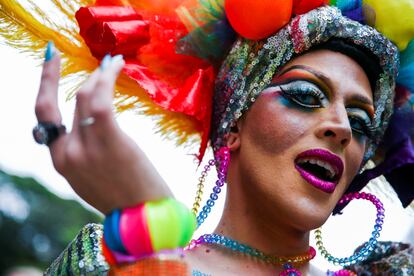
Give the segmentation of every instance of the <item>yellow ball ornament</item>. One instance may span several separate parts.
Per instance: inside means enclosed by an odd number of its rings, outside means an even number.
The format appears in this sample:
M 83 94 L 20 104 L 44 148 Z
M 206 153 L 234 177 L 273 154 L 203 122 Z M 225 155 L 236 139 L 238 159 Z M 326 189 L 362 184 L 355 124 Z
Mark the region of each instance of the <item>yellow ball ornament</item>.
M 363 4 L 371 6 L 375 11 L 375 28 L 378 30 L 397 45 L 400 51 L 404 50 L 407 46 L 410 40 L 414 39 L 414 0 L 363 0 Z

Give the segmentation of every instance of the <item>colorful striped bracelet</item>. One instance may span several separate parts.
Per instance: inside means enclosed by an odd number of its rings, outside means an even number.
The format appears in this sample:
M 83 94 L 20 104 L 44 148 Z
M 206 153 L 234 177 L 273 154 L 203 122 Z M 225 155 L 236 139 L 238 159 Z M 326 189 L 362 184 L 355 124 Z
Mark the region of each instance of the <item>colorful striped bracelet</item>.
M 103 253 L 109 264 L 124 262 L 130 260 L 136 260 L 164 250 L 170 250 L 186 246 L 190 240 L 196 228 L 196 219 L 193 213 L 183 204 L 171 198 L 139 204 L 137 206 L 114 210 L 106 216 L 104 223 L 104 236 L 102 245 Z

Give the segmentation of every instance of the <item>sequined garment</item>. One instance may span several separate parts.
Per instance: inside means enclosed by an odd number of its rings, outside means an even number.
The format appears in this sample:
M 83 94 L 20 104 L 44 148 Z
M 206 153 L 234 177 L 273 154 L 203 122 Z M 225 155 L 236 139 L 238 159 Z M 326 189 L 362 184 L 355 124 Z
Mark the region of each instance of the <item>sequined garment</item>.
M 363 262 L 359 264 L 348 267 L 351 270 L 357 272 L 357 275 L 366 276 L 382 275 L 403 276 L 414 276 L 414 247 L 404 243 L 380 242 L 370 256 Z
M 333 7 L 325 6 L 296 17 L 291 20 L 289 24 L 274 35 L 260 41 L 253 41 L 241 38 L 236 41 L 221 68 L 216 80 L 212 128 L 212 136 L 213 146 L 215 150 L 224 145 L 224 138 L 234 124 L 253 103 L 270 82 L 277 71 L 295 56 L 307 51 L 313 46 L 323 43 L 332 38 L 339 38 L 364 47 L 378 57 L 383 70 L 376 84 L 376 90 L 374 94 L 374 104 L 375 112 L 373 124 L 376 130 L 373 141 L 369 143 L 365 156 L 365 161 L 371 156 L 382 137 L 392 113 L 395 83 L 399 64 L 399 52 L 395 45 L 373 28 L 344 17 L 339 9 Z
M 102 225 L 96 224 L 87 224 L 76 237 L 52 264 L 46 271 L 44 275 L 57 275 L 61 276 L 72 275 L 108 275 L 109 266 L 105 261 L 101 253 L 100 241 L 103 234 L 103 229 Z M 402 243 L 384 242 L 378 242 L 377 247 L 369 258 L 361 264 L 352 266 L 346 268 L 357 272 L 358 275 L 372 276 L 377 275 L 410 276 L 414 276 L 414 247 Z M 192 276 L 208 276 L 210 275 L 197 270 L 192 270 Z
M 65 275 L 107 275 L 109 267 L 101 253 L 101 243 L 100 243 L 103 233 L 103 226 L 99 224 L 87 224 L 76 237 L 45 272 L 45 275 L 54 275 L 58 276 Z

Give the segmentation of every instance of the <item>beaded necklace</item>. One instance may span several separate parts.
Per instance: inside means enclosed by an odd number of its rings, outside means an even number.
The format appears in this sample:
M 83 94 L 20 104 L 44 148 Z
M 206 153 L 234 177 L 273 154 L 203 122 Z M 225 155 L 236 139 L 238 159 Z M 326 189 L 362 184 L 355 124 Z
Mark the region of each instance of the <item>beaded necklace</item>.
M 195 200 L 192 211 L 197 215 L 197 228 L 201 225 L 207 217 L 215 203 L 221 190 L 225 183 L 225 178 L 229 162 L 229 150 L 227 147 L 223 147 L 216 153 L 216 161 L 215 159 L 209 161 L 202 172 L 200 177 Z M 297 256 L 291 256 L 287 257 L 283 256 L 274 256 L 268 255 L 254 248 L 227 237 L 217 234 L 204 234 L 196 240 L 192 240 L 185 250 L 190 250 L 202 244 L 214 244 L 222 246 L 235 252 L 239 252 L 262 261 L 266 263 L 280 266 L 282 265 L 284 270 L 279 274 L 282 276 L 302 276 L 301 272 L 293 267 L 292 264 L 301 265 L 308 262 L 314 258 L 316 254 L 315 248 L 310 247 L 309 251 L 304 254 Z M 202 198 L 205 179 L 211 167 L 217 163 L 220 164 L 218 171 L 218 179 L 212 193 L 200 212 L 198 212 Z
M 303 255 L 286 257 L 279 257 L 267 255 L 260 251 L 247 245 L 242 244 L 237 241 L 227 237 L 216 234 L 204 234 L 196 240 L 192 240 L 187 249 L 190 250 L 202 244 L 216 244 L 229 249 L 235 252 L 239 252 L 258 259 L 270 264 L 279 265 L 283 264 L 283 270 L 279 275 L 286 276 L 300 276 L 301 272 L 293 267 L 292 264 L 299 265 L 308 262 L 315 257 L 316 253 L 314 248 L 310 247 L 309 251 Z M 369 256 L 376 247 L 377 240 L 381 231 L 384 218 L 384 207 L 380 200 L 373 195 L 362 192 L 344 195 L 339 202 L 340 205 L 348 202 L 354 199 L 361 199 L 369 201 L 374 204 L 377 210 L 376 222 L 370 239 L 360 250 L 349 257 L 345 258 L 337 258 L 328 253 L 323 244 L 321 231 L 319 228 L 315 231 L 318 249 L 320 250 L 323 257 L 333 264 L 345 266 L 346 265 L 351 265 L 364 260 Z M 357 274 L 349 270 L 343 269 L 335 272 L 329 271 L 328 270 L 327 275 L 332 276 L 353 276 Z M 217 186 L 223 182 L 219 180 L 216 184 Z
M 225 183 L 225 178 L 229 163 L 229 150 L 227 147 L 223 147 L 216 153 L 216 160 L 210 160 L 206 166 L 205 166 L 200 178 L 194 204 L 192 210 L 197 217 L 197 228 L 204 222 L 218 198 L 218 195 Z M 192 240 L 185 250 L 190 250 L 202 244 L 216 244 L 229 249 L 235 252 L 239 252 L 263 261 L 266 263 L 277 265 L 283 265 L 283 271 L 279 274 L 282 276 L 302 276 L 301 272 L 293 267 L 292 264 L 300 265 L 308 262 L 315 257 L 316 253 L 315 249 L 312 246 L 307 253 L 297 256 L 281 257 L 268 255 L 254 248 L 227 237 L 216 234 L 204 234 L 196 240 Z M 198 212 L 202 198 L 205 179 L 209 170 L 215 163 L 220 164 L 218 170 L 218 179 L 212 193 L 200 212 Z
M 204 222 L 218 198 L 218 195 L 225 183 L 225 176 L 228 168 L 229 160 L 229 149 L 224 147 L 216 153 L 216 160 L 210 160 L 203 170 L 199 181 L 196 198 L 193 207 L 194 214 L 197 215 L 197 228 Z M 270 264 L 279 265 L 283 265 L 283 270 L 280 275 L 298 276 L 302 273 L 293 267 L 292 264 L 299 265 L 308 262 L 315 257 L 316 253 L 312 246 L 308 252 L 300 256 L 282 257 L 271 256 L 247 245 L 242 244 L 237 241 L 227 237 L 216 234 L 204 234 L 196 240 L 192 240 L 186 249 L 190 250 L 202 244 L 216 244 L 222 246 L 235 252 L 239 252 L 263 261 Z M 344 204 L 354 199 L 362 199 L 370 201 L 374 204 L 377 210 L 377 217 L 372 236 L 362 249 L 348 258 L 336 258 L 327 252 L 323 245 L 321 232 L 320 229 L 316 230 L 316 235 L 317 245 L 322 254 L 328 261 L 338 265 L 349 265 L 366 259 L 374 249 L 382 227 L 384 216 L 384 209 L 382 203 L 373 195 L 367 194 L 363 193 L 353 193 L 343 196 L 339 202 L 339 205 Z M 210 168 L 215 164 L 219 164 L 218 171 L 218 179 L 212 193 L 200 212 L 198 212 L 202 198 L 205 179 Z M 328 271 L 326 275 L 340 276 L 357 275 L 349 270 L 343 269 L 335 272 Z
M 274 256 L 266 254 L 254 248 L 227 237 L 217 234 L 204 234 L 194 241 L 194 238 L 184 250 L 191 250 L 203 244 L 214 244 L 222 246 L 234 252 L 238 252 L 262 261 L 265 263 L 283 267 L 283 269 L 279 276 L 302 276 L 302 273 L 297 269 L 292 266 L 295 265 L 302 265 L 312 260 L 316 255 L 316 251 L 311 245 L 308 251 L 302 255 L 285 257 L 283 256 Z M 331 276 L 356 276 L 357 274 L 350 270 L 343 269 L 336 271 L 332 271 L 328 270 L 326 275 Z M 205 275 L 203 274 L 193 274 L 196 275 Z
M 268 264 L 271 264 L 277 266 L 283 266 L 283 271 L 278 275 L 283 276 L 300 276 L 302 275 L 300 271 L 293 267 L 293 265 L 301 265 L 308 262 L 313 259 L 317 255 L 315 250 L 311 245 L 307 253 L 302 254 L 297 256 L 274 256 L 266 254 L 254 248 L 227 237 L 217 234 L 204 234 L 197 239 L 191 241 L 189 245 L 186 248 L 186 250 L 191 250 L 203 244 L 214 244 L 219 245 L 230 250 L 234 252 L 238 252 L 262 261 Z

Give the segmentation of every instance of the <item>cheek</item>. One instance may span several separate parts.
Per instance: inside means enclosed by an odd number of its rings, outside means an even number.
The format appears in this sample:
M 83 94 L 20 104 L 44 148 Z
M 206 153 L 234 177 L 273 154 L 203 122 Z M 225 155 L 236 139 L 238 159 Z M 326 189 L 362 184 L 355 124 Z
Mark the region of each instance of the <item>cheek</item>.
M 306 113 L 290 108 L 287 104 L 285 99 L 279 95 L 265 94 L 262 95 L 251 109 L 246 119 L 246 125 L 248 129 L 246 132 L 258 150 L 267 154 L 280 154 L 294 145 L 301 137 L 305 135 L 306 130 L 309 129 L 309 122 L 304 121 Z
M 365 151 L 365 142 L 361 142 L 360 140 L 353 138 L 353 140 L 349 146 L 346 152 L 346 169 L 347 183 L 346 187 L 350 186 L 349 185 L 357 174 L 358 174 L 361 167 L 362 162 Z

